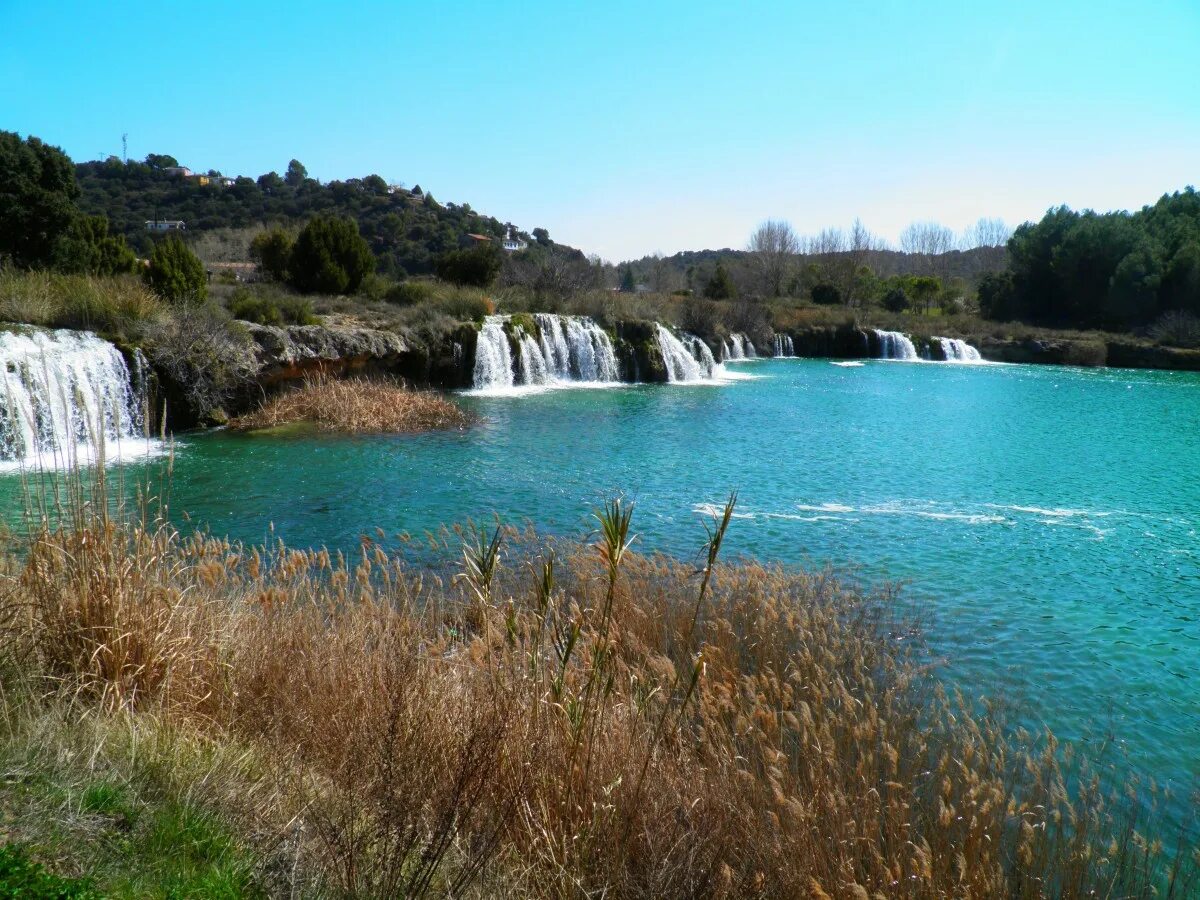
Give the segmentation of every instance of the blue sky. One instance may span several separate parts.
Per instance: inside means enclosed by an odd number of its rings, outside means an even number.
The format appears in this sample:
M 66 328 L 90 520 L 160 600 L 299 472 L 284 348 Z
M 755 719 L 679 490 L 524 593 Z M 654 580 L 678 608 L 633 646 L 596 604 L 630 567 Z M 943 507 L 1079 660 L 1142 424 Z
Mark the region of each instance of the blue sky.
M 743 246 L 754 225 L 765 217 L 786 218 L 802 233 L 851 222 L 856 216 L 891 241 L 909 221 L 933 219 L 958 229 L 987 214 L 1017 224 L 1059 203 L 1101 209 L 1136 207 L 1200 179 L 1200 0 L 816 3 L 603 2 L 239 3 L 124 5 L 0 1 L 0 127 L 42 137 L 80 160 L 121 152 L 121 134 L 128 131 L 130 157 L 169 152 L 193 168 L 256 176 L 298 158 L 321 180 L 379 174 L 514 222 L 614 260 L 690 248 Z

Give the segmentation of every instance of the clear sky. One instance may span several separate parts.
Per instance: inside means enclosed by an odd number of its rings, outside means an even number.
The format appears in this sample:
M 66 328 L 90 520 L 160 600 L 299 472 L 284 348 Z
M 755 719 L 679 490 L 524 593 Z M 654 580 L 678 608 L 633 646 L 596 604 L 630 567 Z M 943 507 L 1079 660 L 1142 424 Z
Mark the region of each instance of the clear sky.
M 167 152 L 193 168 L 256 176 L 298 158 L 322 181 L 377 173 L 529 228 L 545 226 L 556 239 L 615 260 L 652 252 L 744 246 L 754 225 L 767 216 L 787 219 L 802 233 L 858 217 L 889 241 L 912 219 L 935 219 L 958 230 L 985 214 L 1016 224 L 1058 203 L 1102 209 L 1137 207 L 1200 179 L 1200 0 L 985 2 L 593 2 L 222 2 L 163 4 L 52 3 L 0 0 L 0 127 L 42 137 L 80 160 L 121 153 L 121 133 L 128 132 L 130 158 Z

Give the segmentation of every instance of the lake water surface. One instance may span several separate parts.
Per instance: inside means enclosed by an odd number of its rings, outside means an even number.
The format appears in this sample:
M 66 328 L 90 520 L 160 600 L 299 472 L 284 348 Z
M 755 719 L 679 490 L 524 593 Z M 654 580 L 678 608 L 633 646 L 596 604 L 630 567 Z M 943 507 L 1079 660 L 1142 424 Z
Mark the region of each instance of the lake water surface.
M 800 565 L 849 567 L 866 580 L 899 579 L 931 612 L 934 645 L 949 676 L 970 693 L 1018 697 L 1029 716 L 1075 741 L 1113 739 L 1138 768 L 1186 794 L 1200 774 L 1200 375 L 1146 371 L 874 362 L 850 368 L 818 360 L 767 360 L 738 366 L 749 378 L 718 386 L 641 386 L 553 391 L 517 397 L 463 397 L 486 421 L 465 433 L 411 437 L 332 438 L 199 435 L 181 440 L 173 479 L 172 508 L 222 535 L 261 542 L 269 525 L 289 544 L 350 547 L 374 528 L 410 533 L 493 515 L 582 538 L 591 528 L 590 511 L 617 492 L 635 500 L 640 547 L 690 555 L 702 543 L 701 515 L 736 489 L 741 499 L 726 551 Z

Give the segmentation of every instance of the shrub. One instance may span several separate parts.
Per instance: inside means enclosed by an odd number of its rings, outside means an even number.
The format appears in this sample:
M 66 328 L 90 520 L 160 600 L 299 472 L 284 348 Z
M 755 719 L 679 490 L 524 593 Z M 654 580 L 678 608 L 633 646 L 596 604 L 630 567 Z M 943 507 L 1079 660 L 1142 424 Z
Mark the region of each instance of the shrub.
M 148 284 L 163 299 L 173 302 L 203 302 L 207 296 L 207 279 L 203 265 L 199 259 L 178 237 L 171 235 L 158 243 L 151 255 L 145 277 Z
M 286 294 L 268 295 L 252 292 L 244 288 L 238 288 L 229 299 L 228 309 L 235 318 L 263 325 L 307 325 L 316 324 L 318 320 L 314 312 L 312 303 L 309 299 Z
M 718 262 L 712 276 L 704 287 L 704 296 L 712 300 L 724 300 L 733 299 L 736 295 L 736 290 L 731 278 L 722 263 Z
M 248 384 L 260 367 L 254 342 L 244 330 L 230 321 L 229 314 L 222 308 L 207 303 L 182 307 L 146 331 L 146 351 L 157 367 L 179 386 L 189 407 L 201 417 L 217 410 L 239 389 Z
M 461 286 L 488 287 L 495 281 L 503 264 L 503 252 L 491 242 L 479 242 L 476 246 L 466 249 L 453 250 L 442 254 L 435 260 L 435 271 L 438 277 L 453 284 Z
M 345 294 L 357 291 L 366 275 L 374 269 L 374 259 L 369 246 L 359 233 L 357 224 L 351 219 L 317 216 L 309 221 L 296 239 L 289 258 L 288 279 L 297 290 L 307 293 Z
M 1200 317 L 1181 311 L 1173 311 L 1163 314 L 1149 329 L 1147 334 L 1159 344 L 1184 348 L 1200 348 Z
M 889 311 L 896 313 L 903 312 L 911 308 L 911 302 L 908 296 L 901 287 L 895 287 L 887 291 L 883 298 L 882 303 L 883 307 Z
M 282 228 L 275 228 L 259 234 L 251 241 L 249 248 L 250 257 L 258 266 L 259 270 L 277 281 L 286 281 L 288 276 L 288 267 L 295 242 L 293 236 Z
M 830 306 L 840 304 L 841 300 L 841 292 L 834 286 L 827 283 L 820 283 L 813 286 L 810 292 L 811 299 L 815 304 Z
M 93 890 L 89 881 L 85 879 L 62 878 L 46 871 L 41 865 L 30 860 L 26 852 L 19 846 L 9 844 L 0 846 L 0 898 L 11 898 L 15 900 L 100 900 L 100 895 Z
M 433 285 L 426 282 L 408 280 L 397 283 L 388 289 L 384 297 L 387 302 L 403 306 L 410 306 L 426 302 L 432 299 L 435 293 Z

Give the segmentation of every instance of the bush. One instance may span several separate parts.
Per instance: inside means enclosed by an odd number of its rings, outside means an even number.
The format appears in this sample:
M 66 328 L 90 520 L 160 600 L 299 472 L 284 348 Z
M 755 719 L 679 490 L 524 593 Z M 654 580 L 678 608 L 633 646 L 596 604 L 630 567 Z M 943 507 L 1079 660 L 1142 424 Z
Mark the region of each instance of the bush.
M 250 257 L 257 264 L 260 271 L 277 281 L 286 281 L 288 276 L 288 267 L 295 242 L 293 236 L 282 228 L 275 228 L 257 235 L 251 242 L 249 248 Z
M 1184 348 L 1200 348 L 1200 317 L 1179 311 L 1164 313 L 1149 329 L 1147 334 L 1159 344 Z
M 438 277 L 453 284 L 461 286 L 489 287 L 496 279 L 503 264 L 503 254 L 492 242 L 480 242 L 474 247 L 446 252 L 439 256 L 435 262 L 435 271 Z
M 409 306 L 427 302 L 433 298 L 435 293 L 433 286 L 427 282 L 413 281 L 404 281 L 394 285 L 388 289 L 384 297 L 387 302 L 402 306 Z
M 183 391 L 184 399 L 197 417 L 203 417 L 219 409 L 239 389 L 247 385 L 260 368 L 254 343 L 244 329 L 230 322 L 228 311 L 208 303 L 183 307 L 148 330 L 146 349 L 155 366 Z
M 32 862 L 22 848 L 9 844 L 0 847 L 0 897 L 18 900 L 99 900 L 100 895 L 93 890 L 88 880 L 63 878 L 48 872 L 39 864 Z
M 374 269 L 374 259 L 369 246 L 359 233 L 357 224 L 351 219 L 317 216 L 308 222 L 296 240 L 289 257 L 288 278 L 293 287 L 304 293 L 346 294 L 356 292 L 366 275 Z
M 173 302 L 203 302 L 207 297 L 207 278 L 202 262 L 178 237 L 172 235 L 161 241 L 155 246 L 145 273 L 145 278 L 150 287 L 163 299 Z
M 911 308 L 911 302 L 908 296 L 901 287 L 894 287 L 887 292 L 883 298 L 882 303 L 883 307 L 889 311 L 897 313 L 906 311 Z
M 841 304 L 841 292 L 834 286 L 827 283 L 820 283 L 813 286 L 810 293 L 812 301 L 816 304 L 830 306 Z
M 312 302 L 306 298 L 283 294 L 272 296 L 254 293 L 244 288 L 237 288 L 228 302 L 228 309 L 235 318 L 263 325 L 309 325 L 316 324 L 318 320 L 314 313 Z

